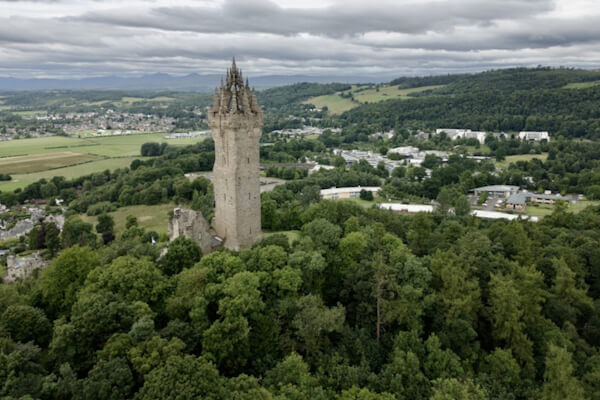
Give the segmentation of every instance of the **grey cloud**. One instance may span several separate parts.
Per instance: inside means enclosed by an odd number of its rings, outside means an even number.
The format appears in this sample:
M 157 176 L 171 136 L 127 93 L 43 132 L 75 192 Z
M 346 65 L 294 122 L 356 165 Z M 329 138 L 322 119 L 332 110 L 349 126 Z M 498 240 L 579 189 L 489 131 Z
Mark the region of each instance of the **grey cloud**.
M 463 0 L 414 2 L 404 6 L 399 1 L 387 6 L 351 0 L 321 9 L 286 9 L 270 1 L 249 2 L 230 0 L 215 7 L 198 6 L 190 0 L 183 6 L 172 7 L 156 6 L 166 1 L 151 1 L 141 10 L 125 2 L 117 8 L 93 7 L 94 1 L 80 0 L 91 5 L 85 14 L 66 17 L 46 17 L 32 8 L 31 16 L 0 16 L 0 76 L 61 76 L 138 75 L 159 72 L 182 74 L 194 72 L 206 74 L 221 73 L 235 54 L 248 76 L 272 74 L 298 74 L 391 76 L 471 71 L 520 65 L 552 64 L 590 67 L 600 63 L 600 14 L 575 19 L 548 13 L 554 5 L 550 0 L 516 0 L 494 1 Z
M 403 7 L 401 1 L 392 6 L 375 7 L 367 1 L 356 4 L 342 2 L 324 9 L 285 9 L 268 0 L 258 0 L 250 2 L 241 0 L 226 0 L 222 7 L 164 7 L 150 8 L 145 12 L 125 13 L 120 10 L 90 12 L 82 16 L 66 18 L 120 26 L 143 27 L 180 31 L 191 31 L 211 33 L 232 32 L 263 32 L 284 35 L 306 33 L 338 37 L 344 35 L 353 35 L 376 30 L 413 33 L 431 30 L 440 31 L 451 29 L 454 25 L 465 24 L 490 25 L 494 20 L 508 18 L 521 18 L 551 10 L 553 2 L 549 0 L 508 0 L 500 2 L 483 2 L 475 0 L 458 0 L 450 2 L 437 0 L 430 0 Z

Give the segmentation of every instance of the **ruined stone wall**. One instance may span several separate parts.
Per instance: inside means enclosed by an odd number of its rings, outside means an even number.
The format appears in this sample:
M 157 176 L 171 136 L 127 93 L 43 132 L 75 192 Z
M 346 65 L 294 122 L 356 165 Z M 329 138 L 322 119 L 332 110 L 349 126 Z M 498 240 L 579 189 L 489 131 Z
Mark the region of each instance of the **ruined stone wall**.
M 11 283 L 21 279 L 23 279 L 31 275 L 34 271 L 42 269 L 47 266 L 47 262 L 41 257 L 38 252 L 26 257 L 7 256 L 7 273 L 2 277 L 4 282 Z
M 189 209 L 175 208 L 173 212 L 173 217 L 169 223 L 169 236 L 171 241 L 181 236 L 186 237 L 196 242 L 201 249 L 203 254 L 211 253 L 212 249 L 212 237 L 209 223 L 203 216 L 201 212 Z

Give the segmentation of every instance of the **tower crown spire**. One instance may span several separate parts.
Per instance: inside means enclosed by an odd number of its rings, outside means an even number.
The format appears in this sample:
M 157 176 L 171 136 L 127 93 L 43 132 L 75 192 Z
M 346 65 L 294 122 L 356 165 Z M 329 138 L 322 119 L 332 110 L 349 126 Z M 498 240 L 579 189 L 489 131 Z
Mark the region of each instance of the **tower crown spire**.
M 233 56 L 231 68 L 227 69 L 224 83 L 222 82 L 220 87 L 214 97 L 220 100 L 213 103 L 213 112 L 225 114 L 233 113 L 254 114 L 258 114 L 262 113 L 257 103 L 255 94 L 250 89 L 248 81 L 244 82 L 242 71 L 237 66 Z

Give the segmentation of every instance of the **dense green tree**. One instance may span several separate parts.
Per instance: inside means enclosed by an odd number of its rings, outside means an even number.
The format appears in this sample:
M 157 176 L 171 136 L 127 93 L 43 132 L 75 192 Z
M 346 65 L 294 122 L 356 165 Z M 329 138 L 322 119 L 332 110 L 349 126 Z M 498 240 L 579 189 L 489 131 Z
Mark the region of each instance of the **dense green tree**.
M 220 376 L 216 368 L 209 362 L 202 358 L 198 358 L 190 355 L 169 357 L 164 365 L 154 369 L 146 375 L 144 384 L 134 398 L 141 400 L 194 400 L 200 398 L 210 400 L 224 400 L 230 398 L 225 382 Z
M 180 236 L 169 244 L 168 253 L 160 259 L 159 265 L 160 269 L 167 275 L 173 275 L 178 273 L 185 269 L 190 267 L 200 260 L 202 254 L 198 245 L 192 240 L 182 236 Z
M 90 245 L 95 245 L 96 236 L 92 232 L 92 225 L 83 221 L 78 216 L 74 216 L 67 219 L 64 224 L 61 234 L 62 242 L 62 247 L 66 248 L 77 244 L 81 246 Z
M 42 301 L 49 316 L 55 317 L 62 314 L 67 314 L 76 300 L 77 291 L 81 289 L 89 272 L 100 264 L 96 253 L 87 247 L 74 246 L 74 247 L 62 251 L 49 267 L 44 270 L 40 284 Z
M 25 343 L 31 341 L 41 346 L 45 346 L 49 341 L 51 336 L 52 326 L 44 314 L 40 309 L 25 305 L 11 305 L 5 309 L 4 313 L 0 316 L 0 324 L 9 334 L 14 341 Z
M 572 364 L 572 356 L 566 349 L 550 344 L 545 364 L 544 381 L 541 399 L 546 400 L 577 400 L 585 398 L 583 387 L 577 378 L 573 376 L 574 368 Z

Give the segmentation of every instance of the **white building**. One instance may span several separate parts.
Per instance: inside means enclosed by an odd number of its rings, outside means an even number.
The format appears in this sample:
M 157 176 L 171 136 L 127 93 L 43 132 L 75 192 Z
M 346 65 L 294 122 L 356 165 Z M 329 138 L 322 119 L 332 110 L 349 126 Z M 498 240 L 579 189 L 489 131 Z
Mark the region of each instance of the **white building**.
M 428 213 L 432 213 L 434 209 L 432 205 L 409 204 L 389 203 L 381 203 L 377 205 L 379 208 L 389 210 L 398 213 L 403 213 L 412 214 L 422 212 Z
M 346 187 L 338 188 L 334 187 L 327 189 L 323 189 L 319 192 L 322 199 L 331 200 L 344 199 L 359 198 L 361 190 L 372 192 L 374 196 L 377 196 L 377 192 L 382 188 L 380 187 L 364 187 L 359 186 L 355 187 Z
M 469 130 L 465 132 L 464 137 L 465 138 L 467 139 L 472 138 L 476 139 L 481 143 L 479 144 L 484 144 L 487 134 L 487 132 L 481 131 L 471 131 Z
M 316 164 L 316 165 L 309 169 L 308 172 L 309 175 L 319 171 L 323 169 L 324 170 L 330 170 L 335 169 L 335 167 L 330 165 L 328 165 Z
M 476 210 L 471 211 L 471 215 L 479 218 L 490 219 L 498 219 L 513 220 L 521 218 L 525 220 L 529 220 L 533 222 L 538 222 L 538 216 L 532 216 L 513 214 L 498 212 L 494 211 Z
M 487 136 L 487 132 L 481 131 L 472 131 L 468 129 L 440 128 L 442 129 L 436 129 L 436 134 L 438 135 L 442 133 L 442 132 L 446 133 L 447 137 L 452 140 L 456 140 L 460 138 L 467 138 L 465 139 L 473 138 L 477 139 L 481 144 L 484 144 L 486 136 Z
M 403 146 L 394 148 L 388 150 L 388 154 L 392 153 L 393 154 L 398 154 L 406 157 L 419 153 L 420 150 L 416 147 L 412 146 Z
M 532 141 L 542 141 L 544 140 L 548 142 L 550 141 L 549 133 L 546 131 L 521 131 L 519 134 L 519 139 L 521 140 Z

